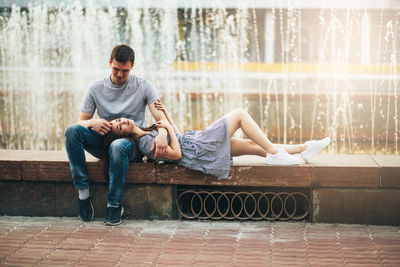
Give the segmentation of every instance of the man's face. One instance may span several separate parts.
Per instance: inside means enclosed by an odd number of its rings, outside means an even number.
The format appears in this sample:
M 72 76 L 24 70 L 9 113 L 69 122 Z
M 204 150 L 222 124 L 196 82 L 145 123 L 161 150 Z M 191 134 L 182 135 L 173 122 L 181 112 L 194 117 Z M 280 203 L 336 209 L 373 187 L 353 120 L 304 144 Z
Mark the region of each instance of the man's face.
M 111 80 L 113 84 L 119 86 L 126 82 L 128 80 L 129 74 L 133 66 L 130 61 L 123 63 L 119 62 L 115 60 L 110 60 L 111 74 Z

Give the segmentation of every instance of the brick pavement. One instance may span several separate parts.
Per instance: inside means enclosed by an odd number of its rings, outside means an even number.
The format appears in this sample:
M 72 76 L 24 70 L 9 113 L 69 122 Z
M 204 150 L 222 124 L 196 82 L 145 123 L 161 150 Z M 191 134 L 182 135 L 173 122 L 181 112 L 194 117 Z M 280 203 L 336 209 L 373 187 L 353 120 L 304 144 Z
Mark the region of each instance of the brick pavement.
M 105 227 L 99 219 L 88 224 L 74 218 L 13 217 L 3 216 L 0 220 L 0 266 L 178 266 L 327 266 L 400 266 L 400 227 L 386 226 L 329 224 L 317 224 L 298 222 L 255 222 L 165 221 L 126 221 L 118 227 Z

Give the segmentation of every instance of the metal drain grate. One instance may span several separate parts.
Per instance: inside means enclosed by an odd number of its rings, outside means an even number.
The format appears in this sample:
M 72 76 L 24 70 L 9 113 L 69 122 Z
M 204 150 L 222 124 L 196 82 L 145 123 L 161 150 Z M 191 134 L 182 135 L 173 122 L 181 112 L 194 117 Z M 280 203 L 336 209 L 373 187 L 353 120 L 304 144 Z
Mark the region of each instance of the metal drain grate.
M 190 219 L 212 219 L 216 220 L 220 219 L 235 220 L 309 220 L 310 214 L 310 196 L 305 192 L 259 192 L 261 191 L 252 192 L 238 191 L 240 192 L 226 191 L 198 190 L 185 189 L 187 190 L 178 190 L 177 204 L 179 213 L 183 218 Z

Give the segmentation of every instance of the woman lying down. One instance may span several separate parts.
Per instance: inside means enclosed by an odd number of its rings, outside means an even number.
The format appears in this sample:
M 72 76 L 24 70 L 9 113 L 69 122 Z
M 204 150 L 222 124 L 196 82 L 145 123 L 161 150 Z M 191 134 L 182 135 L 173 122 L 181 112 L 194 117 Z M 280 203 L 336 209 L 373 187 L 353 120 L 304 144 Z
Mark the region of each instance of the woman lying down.
M 167 154 L 165 158 L 157 159 L 169 163 L 173 163 L 181 165 L 189 169 L 196 170 L 221 178 L 228 178 L 231 162 L 231 157 L 245 155 L 257 155 L 265 158 L 267 165 L 279 165 L 284 166 L 297 165 L 301 163 L 300 159 L 291 155 L 300 153 L 305 162 L 307 162 L 318 153 L 328 146 L 331 141 L 329 137 L 319 140 L 308 141 L 303 144 L 293 145 L 283 145 L 273 144 L 265 135 L 260 128 L 248 113 L 242 108 L 238 108 L 230 112 L 213 123 L 204 130 L 191 131 L 181 134 L 161 102 L 157 102 L 156 107 L 164 112 L 167 120 L 159 121 L 150 128 L 143 128 L 136 126 L 134 121 L 129 119 L 123 118 L 112 120 L 112 129 L 105 138 L 109 144 L 116 139 L 126 137 L 132 142 L 137 142 L 139 148 L 142 153 L 150 159 L 154 159 L 155 148 L 153 146 L 153 140 L 158 134 L 157 128 L 165 128 L 168 132 L 169 145 L 167 149 Z M 240 128 L 249 139 L 245 139 L 233 137 L 234 133 Z

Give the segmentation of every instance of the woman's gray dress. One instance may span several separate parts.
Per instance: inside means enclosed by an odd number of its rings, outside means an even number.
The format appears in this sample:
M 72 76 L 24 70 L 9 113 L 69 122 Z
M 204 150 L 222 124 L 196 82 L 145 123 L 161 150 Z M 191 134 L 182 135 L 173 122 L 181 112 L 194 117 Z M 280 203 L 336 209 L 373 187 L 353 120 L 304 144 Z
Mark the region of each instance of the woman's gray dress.
M 182 157 L 180 160 L 176 161 L 165 159 L 158 159 L 170 163 L 176 163 L 190 169 L 196 170 L 222 178 L 228 178 L 231 163 L 230 148 L 230 138 L 228 128 L 227 118 L 223 117 L 201 131 L 189 131 L 183 134 L 176 134 L 178 140 L 181 147 Z M 154 129 L 151 133 L 142 137 L 138 141 L 139 148 L 143 154 L 152 159 L 154 159 L 154 155 L 155 151 L 150 151 L 154 138 L 159 134 Z

